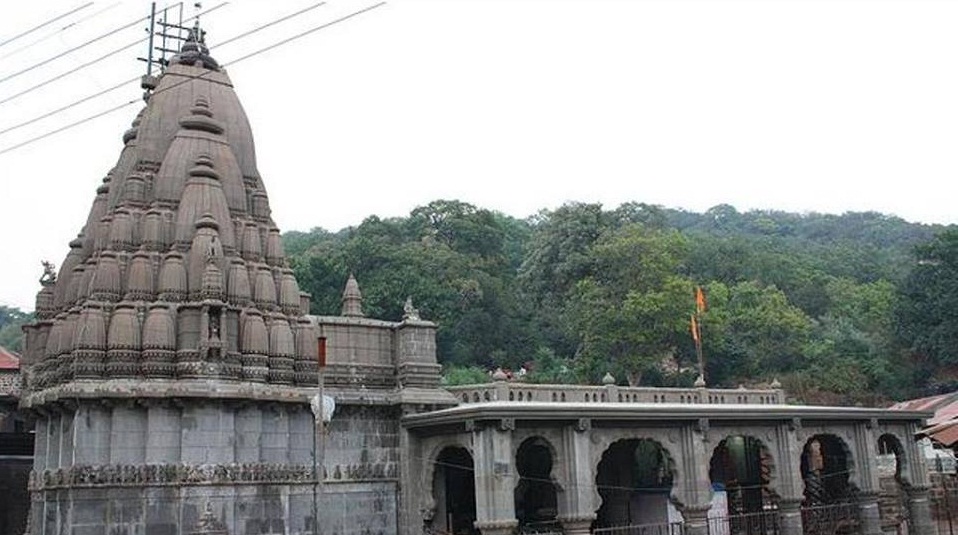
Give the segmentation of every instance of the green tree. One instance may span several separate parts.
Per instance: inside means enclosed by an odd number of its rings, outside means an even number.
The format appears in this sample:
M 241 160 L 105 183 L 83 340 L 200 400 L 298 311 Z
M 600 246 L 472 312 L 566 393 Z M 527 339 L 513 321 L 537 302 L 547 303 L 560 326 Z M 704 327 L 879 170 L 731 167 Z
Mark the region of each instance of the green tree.
M 0 347 L 4 347 L 10 350 L 18 353 L 22 351 L 22 326 L 32 321 L 33 315 L 29 313 L 26 313 L 15 307 L 9 307 L 0 305 Z
M 590 251 L 594 264 L 591 274 L 578 282 L 571 297 L 568 317 L 581 342 L 581 349 L 576 368 L 594 381 L 607 371 L 627 377 L 630 384 L 639 384 L 643 375 L 666 361 L 674 361 L 681 341 L 687 337 L 688 320 L 694 308 L 692 282 L 677 272 L 687 248 L 685 241 L 678 232 L 650 229 L 640 224 L 631 224 L 604 236 Z
M 958 365 L 958 230 L 949 230 L 936 236 L 934 240 L 916 249 L 916 262 L 910 274 L 900 289 L 900 300 L 896 315 L 898 325 L 897 334 L 902 344 L 912 352 L 918 365 L 919 380 L 923 382 L 932 380 L 934 372 L 941 367 Z
M 812 322 L 800 309 L 789 303 L 786 295 L 774 286 L 764 286 L 752 280 L 729 287 L 717 284 L 709 285 L 709 309 L 703 327 L 710 383 L 748 381 L 801 368 L 805 361 L 803 351 L 811 331 Z

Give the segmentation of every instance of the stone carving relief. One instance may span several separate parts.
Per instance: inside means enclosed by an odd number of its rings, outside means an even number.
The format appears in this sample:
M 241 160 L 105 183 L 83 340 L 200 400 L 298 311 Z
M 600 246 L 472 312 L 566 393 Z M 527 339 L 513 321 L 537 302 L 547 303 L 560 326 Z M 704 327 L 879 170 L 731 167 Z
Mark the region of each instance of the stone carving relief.
M 592 426 L 591 419 L 587 418 L 579 418 L 574 429 L 578 432 L 586 432 L 590 430 Z
M 77 465 L 73 467 L 31 472 L 28 484 L 31 491 L 36 491 L 82 487 L 123 487 L 234 484 L 276 484 L 311 483 L 315 481 L 312 465 L 295 465 L 256 463 L 231 463 L 225 464 L 184 465 L 169 464 L 147 465 Z

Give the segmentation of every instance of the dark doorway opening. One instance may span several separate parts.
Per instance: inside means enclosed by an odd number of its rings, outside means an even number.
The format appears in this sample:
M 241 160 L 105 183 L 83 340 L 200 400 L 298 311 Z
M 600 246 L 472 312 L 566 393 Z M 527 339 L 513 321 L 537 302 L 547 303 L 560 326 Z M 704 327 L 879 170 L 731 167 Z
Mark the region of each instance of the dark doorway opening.
M 833 435 L 816 435 L 808 440 L 804 448 L 801 460 L 801 472 L 805 484 L 804 499 L 804 505 L 809 506 L 829 505 L 848 502 L 851 497 L 849 480 L 850 476 L 850 464 L 844 443 L 837 437 Z
M 551 449 L 541 438 L 529 438 L 521 444 L 517 452 L 516 463 L 519 481 L 515 489 L 515 509 L 520 531 L 526 532 L 555 531 L 560 529 L 557 519 L 557 497 L 555 484 L 552 479 L 553 457 Z
M 601 528 L 669 523 L 669 504 L 674 474 L 674 462 L 663 447 L 655 441 L 646 439 L 629 439 L 615 442 L 604 453 L 598 467 L 596 482 L 602 503 L 597 512 L 596 527 Z
M 437 510 L 430 527 L 435 531 L 456 535 L 479 535 L 474 525 L 476 518 L 476 509 L 474 475 L 474 462 L 469 452 L 461 447 L 446 447 L 439 454 L 434 474 L 433 489 Z
M 760 440 L 750 436 L 735 435 L 722 440 L 713 452 L 710 464 L 710 478 L 715 492 L 726 492 L 727 512 L 730 516 L 761 512 L 774 507 L 774 497 L 769 489 L 772 469 L 772 461 L 768 450 Z

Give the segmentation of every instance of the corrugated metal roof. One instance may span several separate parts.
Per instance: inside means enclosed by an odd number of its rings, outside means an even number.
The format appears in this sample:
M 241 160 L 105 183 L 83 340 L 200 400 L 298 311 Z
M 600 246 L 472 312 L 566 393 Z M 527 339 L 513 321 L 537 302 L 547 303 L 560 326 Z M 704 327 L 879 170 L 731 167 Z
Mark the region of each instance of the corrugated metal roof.
M 20 366 L 20 359 L 19 355 L 1 346 L 0 347 L 0 370 L 19 370 Z
M 939 406 L 948 402 L 951 398 L 956 397 L 956 393 L 950 393 L 904 401 L 894 404 L 890 408 L 894 410 L 909 410 L 926 411 L 937 410 Z
M 926 436 L 945 446 L 950 447 L 958 443 L 958 392 L 951 393 L 905 401 L 893 405 L 890 409 L 899 410 L 921 410 L 934 411 L 935 415 L 926 422 L 926 427 L 920 431 L 919 435 Z

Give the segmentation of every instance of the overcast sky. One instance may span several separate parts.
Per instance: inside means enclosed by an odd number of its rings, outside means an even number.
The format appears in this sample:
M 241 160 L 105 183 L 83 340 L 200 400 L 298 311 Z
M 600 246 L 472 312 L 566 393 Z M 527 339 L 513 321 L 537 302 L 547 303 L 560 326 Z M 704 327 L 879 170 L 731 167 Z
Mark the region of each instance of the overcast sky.
M 254 129 L 258 161 L 280 229 L 340 228 L 358 223 L 368 215 L 399 216 L 434 199 L 453 198 L 521 217 L 574 200 L 600 202 L 611 208 L 629 200 L 702 211 L 717 204 L 805 212 L 882 211 L 920 222 L 956 223 L 958 120 L 958 1 L 526 1 L 391 0 L 384 6 L 227 68 Z M 122 135 L 141 105 L 134 104 L 0 156 L 0 303 L 32 310 L 42 259 L 61 262 L 86 217 L 98 184 L 119 156 Z M 92 6 L 0 48 L 0 101 L 144 37 L 141 22 L 74 53 L 18 75 L 22 70 L 147 14 L 149 3 L 96 0 Z M 143 73 L 146 45 L 138 45 L 0 105 L 0 131 Z M 365 7 L 378 0 L 331 0 L 295 19 L 212 51 L 222 63 Z M 202 18 L 211 45 L 313 4 L 299 0 L 287 2 L 234 1 Z M 0 150 L 138 98 L 141 89 L 134 83 L 23 128 L 0 134 Z M 89 0 L 9 3 L 0 19 L 0 43 Z M 204 10 L 219 2 L 204 0 Z

